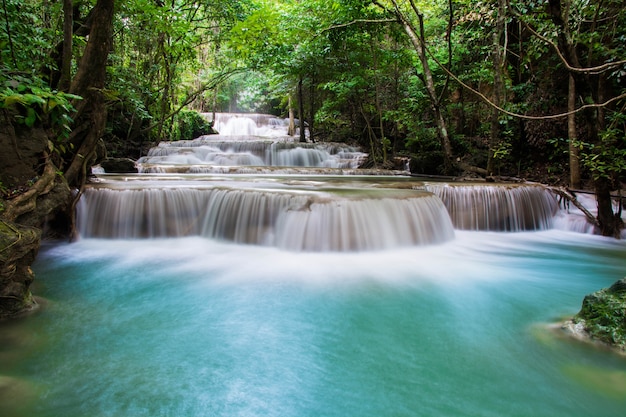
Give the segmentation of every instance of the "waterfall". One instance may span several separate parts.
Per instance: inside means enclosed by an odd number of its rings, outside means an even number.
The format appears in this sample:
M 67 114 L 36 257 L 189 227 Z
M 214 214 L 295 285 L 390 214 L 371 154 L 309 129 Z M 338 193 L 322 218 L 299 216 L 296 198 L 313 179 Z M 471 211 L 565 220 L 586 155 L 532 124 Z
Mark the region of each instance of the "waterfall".
M 213 128 L 223 136 L 261 136 L 265 137 L 282 136 L 286 136 L 288 129 L 288 120 L 274 116 L 265 114 L 247 113 L 216 113 L 214 121 L 212 113 L 204 113 L 204 117 L 214 122 Z
M 293 251 L 364 251 L 443 243 L 454 238 L 454 229 L 509 232 L 551 229 L 565 223 L 554 195 L 543 187 L 525 184 L 514 185 L 422 182 L 399 171 L 369 170 L 359 168 L 367 155 L 356 147 L 334 143 L 300 143 L 279 132 L 285 128 L 285 121 L 270 115 L 216 114 L 215 122 L 221 134 L 201 136 L 195 139 L 161 143 L 138 161 L 139 174 L 121 177 L 101 175 L 100 182 L 87 187 L 78 205 L 79 232 L 83 237 L 127 239 L 199 236 L 242 244 L 265 245 Z
M 132 238 L 178 237 L 196 235 L 244 244 L 259 244 L 297 251 L 358 251 L 440 243 L 451 240 L 454 236 L 452 224 L 440 200 L 430 193 L 415 191 L 384 192 L 379 196 L 357 192 L 326 192 L 243 189 L 217 187 L 213 188 L 172 188 L 168 187 L 117 189 L 97 186 L 86 188 L 78 206 L 78 222 L 81 236 L 87 238 Z
M 510 231 L 537 230 L 544 230 L 552 227 L 554 217 L 558 210 L 557 201 L 552 193 L 540 186 L 526 185 L 488 185 L 428 184 L 423 187 L 441 198 L 449 213 L 455 228 L 465 230 Z
M 147 156 L 140 158 L 138 165 L 141 172 L 151 172 L 155 165 L 196 166 L 255 166 L 288 167 L 341 168 L 356 169 L 365 158 L 366 154 L 360 151 L 355 147 L 342 144 L 307 144 L 266 140 L 244 141 L 235 141 L 225 140 L 220 136 L 205 136 L 189 141 L 163 142 L 149 151 Z

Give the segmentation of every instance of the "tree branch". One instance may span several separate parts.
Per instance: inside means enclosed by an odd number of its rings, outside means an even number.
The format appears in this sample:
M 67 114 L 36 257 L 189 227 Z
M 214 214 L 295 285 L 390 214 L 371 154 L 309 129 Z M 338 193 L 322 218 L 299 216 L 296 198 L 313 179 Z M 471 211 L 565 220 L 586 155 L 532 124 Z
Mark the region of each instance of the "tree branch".
M 555 187 L 545 186 L 550 190 L 561 197 L 569 201 L 583 213 L 588 221 L 596 227 L 600 227 L 599 220 L 577 200 L 576 196 L 564 187 Z
M 552 47 L 561 61 L 568 71 L 569 71 L 581 74 L 589 74 L 596 75 L 606 71 L 615 67 L 626 65 L 626 60 L 616 61 L 593 67 L 580 68 L 571 66 L 561 52 L 556 44 L 552 41 L 539 33 L 526 22 L 523 20 L 523 16 L 513 8 L 508 1 L 508 7 L 511 12 L 524 26 L 527 29 L 535 36 Z
M 447 74 L 463 87 L 476 95 L 488 105 L 509 116 L 526 120 L 548 120 L 564 118 L 572 114 L 578 113 L 586 109 L 595 108 L 602 108 L 607 106 L 612 103 L 626 98 L 626 93 L 624 93 L 600 103 L 586 104 L 572 111 L 557 114 L 542 116 L 532 116 L 509 111 L 497 105 L 484 95 L 464 82 L 457 76 L 448 69 L 426 48 L 426 50 L 430 58 Z
M 346 27 L 361 23 L 374 24 L 384 23 L 397 22 L 397 19 L 357 19 L 347 23 L 334 25 L 321 30 L 320 33 L 328 31 Z
M 232 75 L 246 71 L 249 68 L 236 68 L 217 75 L 216 77 L 205 83 L 198 89 L 188 96 L 179 107 L 166 116 L 165 116 L 160 120 L 141 130 L 141 133 L 146 133 L 153 129 L 166 120 L 175 116 L 186 106 L 196 99 L 201 94 L 206 91 L 214 89 L 219 84 Z

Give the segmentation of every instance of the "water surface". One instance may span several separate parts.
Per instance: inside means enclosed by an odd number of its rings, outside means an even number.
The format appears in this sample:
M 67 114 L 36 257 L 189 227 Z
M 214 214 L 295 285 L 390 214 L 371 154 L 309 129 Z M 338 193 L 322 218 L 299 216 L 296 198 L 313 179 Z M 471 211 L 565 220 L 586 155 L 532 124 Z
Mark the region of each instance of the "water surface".
M 435 246 L 353 253 L 299 253 L 267 247 L 221 243 L 199 237 L 144 240 L 84 239 L 74 244 L 56 243 L 44 247 L 34 268 L 37 275 L 34 291 L 49 302 L 36 316 L 3 326 L 3 348 L 0 352 L 0 375 L 10 379 L 15 394 L 3 399 L 2 415 L 51 417 L 262 416 L 564 416 L 623 416 L 626 411 L 626 359 L 552 335 L 544 325 L 577 312 L 585 294 L 607 286 L 626 275 L 626 243 L 588 235 L 554 231 L 514 233 L 456 232 L 456 240 Z

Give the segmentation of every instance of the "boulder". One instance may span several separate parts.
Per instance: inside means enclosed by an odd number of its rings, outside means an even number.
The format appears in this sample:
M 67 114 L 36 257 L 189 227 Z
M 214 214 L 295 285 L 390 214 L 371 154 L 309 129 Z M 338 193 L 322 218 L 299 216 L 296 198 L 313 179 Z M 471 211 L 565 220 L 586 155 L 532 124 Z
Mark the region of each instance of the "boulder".
M 579 328 L 581 328 L 585 336 L 592 340 L 606 344 L 622 352 L 626 352 L 626 277 L 614 283 L 611 287 L 594 292 L 584 297 L 581 309 L 577 315 L 573 317 L 572 323 Z
M 99 164 L 106 173 L 136 173 L 138 172 L 135 161 L 131 159 L 127 158 L 107 158 Z

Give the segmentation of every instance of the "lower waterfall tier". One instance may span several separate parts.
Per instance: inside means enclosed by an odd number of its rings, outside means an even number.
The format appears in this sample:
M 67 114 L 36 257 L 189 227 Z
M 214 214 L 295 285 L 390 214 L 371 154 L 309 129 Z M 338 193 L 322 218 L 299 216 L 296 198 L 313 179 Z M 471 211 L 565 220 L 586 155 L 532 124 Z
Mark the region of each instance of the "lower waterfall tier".
M 426 245 L 444 242 L 454 238 L 454 229 L 448 213 L 439 198 L 429 192 L 406 190 L 378 190 L 374 193 L 351 190 L 326 191 L 322 192 L 223 188 L 168 188 L 164 187 L 120 189 L 101 187 L 90 187 L 85 190 L 78 207 L 78 223 L 81 236 L 91 238 L 117 238 L 126 239 L 191 236 L 196 235 L 238 243 L 266 245 L 294 251 L 356 251 L 377 250 L 405 246 Z

